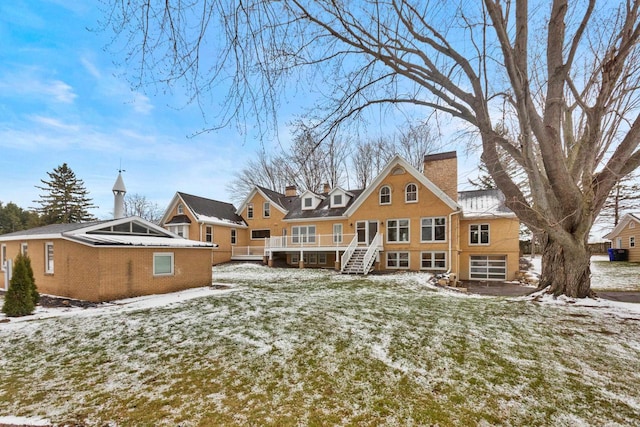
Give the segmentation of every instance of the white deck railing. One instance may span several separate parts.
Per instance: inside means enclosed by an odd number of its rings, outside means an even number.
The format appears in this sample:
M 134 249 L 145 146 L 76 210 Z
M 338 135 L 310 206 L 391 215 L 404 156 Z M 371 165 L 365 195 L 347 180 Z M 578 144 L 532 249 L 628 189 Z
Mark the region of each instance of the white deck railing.
M 358 244 L 358 242 L 357 235 L 355 235 L 347 248 L 341 257 L 341 271 L 344 271 L 344 269 L 349 260 L 353 254 Z
M 382 235 L 379 233 L 377 233 L 367 251 L 363 260 L 363 270 L 364 268 L 363 274 L 368 274 L 369 270 L 375 261 L 374 259 L 379 251 L 382 247 Z
M 283 236 L 275 236 L 265 240 L 265 251 L 274 251 L 288 249 L 294 249 L 298 248 L 302 249 L 309 248 L 330 248 L 341 249 L 346 246 L 346 241 L 353 237 L 355 240 L 355 235 L 350 234 L 336 235 L 331 234 L 327 235 L 305 235 Z
M 265 247 L 261 246 L 232 246 L 232 257 L 256 257 L 260 256 L 260 257 L 264 256 L 265 252 Z

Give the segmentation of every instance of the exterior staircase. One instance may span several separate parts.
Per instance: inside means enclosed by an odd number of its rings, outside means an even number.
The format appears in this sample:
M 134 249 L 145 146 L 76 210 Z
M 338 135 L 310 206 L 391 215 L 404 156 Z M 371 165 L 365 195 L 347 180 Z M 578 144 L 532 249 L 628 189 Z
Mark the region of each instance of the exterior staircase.
M 366 264 L 365 263 L 366 254 L 369 248 L 356 248 L 344 267 L 340 270 L 342 274 L 361 274 L 365 275 L 373 270 L 373 261 L 375 261 L 375 257 Z

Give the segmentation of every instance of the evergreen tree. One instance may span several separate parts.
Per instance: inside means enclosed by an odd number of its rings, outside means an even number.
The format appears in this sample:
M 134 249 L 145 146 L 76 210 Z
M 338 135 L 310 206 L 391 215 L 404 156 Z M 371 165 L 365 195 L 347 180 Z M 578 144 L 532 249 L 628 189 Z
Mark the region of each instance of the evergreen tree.
M 31 286 L 31 294 L 34 307 L 39 303 L 40 296 L 39 291 L 38 293 L 32 266 L 30 257 L 24 256 L 25 263 L 26 265 L 27 273 L 29 277 L 29 281 Z
M 4 234 L 17 231 L 28 229 L 39 225 L 39 219 L 38 214 L 32 211 L 25 210 L 19 207 L 14 203 L 10 202 L 5 205 L 0 201 L 0 234 Z
M 35 202 L 41 204 L 37 210 L 41 215 L 44 224 L 68 223 L 77 223 L 95 219 L 87 210 L 95 208 L 90 198 L 82 180 L 77 178 L 74 172 L 70 169 L 66 163 L 54 169 L 53 172 L 46 172 L 51 180 L 40 180 L 44 185 L 35 187 L 45 191 L 40 196 L 40 200 Z
M 8 317 L 16 317 L 28 315 L 34 312 L 34 306 L 33 290 L 35 285 L 31 278 L 33 275 L 32 270 L 30 273 L 30 262 L 27 257 L 19 253 L 15 261 L 12 278 L 9 283 L 9 287 L 6 294 L 2 310 Z

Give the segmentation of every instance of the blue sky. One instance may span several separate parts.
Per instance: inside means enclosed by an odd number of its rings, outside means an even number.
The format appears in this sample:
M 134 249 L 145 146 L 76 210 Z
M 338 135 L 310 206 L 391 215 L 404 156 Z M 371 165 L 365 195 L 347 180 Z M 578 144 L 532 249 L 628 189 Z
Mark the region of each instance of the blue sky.
M 141 194 L 164 209 L 177 190 L 219 200 L 230 200 L 226 187 L 236 167 L 242 167 L 259 147 L 259 143 L 241 136 L 235 128 L 189 137 L 205 126 L 199 107 L 184 105 L 185 93 L 147 95 L 133 91 L 114 64 L 121 60 L 104 50 L 111 34 L 88 31 L 87 28 L 96 28 L 101 15 L 94 2 L 58 0 L 14 0 L 0 2 L 0 202 L 13 202 L 23 208 L 35 207 L 40 191 L 36 187 L 56 167 L 66 162 L 84 183 L 98 209 L 93 212 L 98 218 L 110 218 L 113 208 L 112 188 L 121 164 L 126 171 L 123 175 L 128 192 Z M 280 116 L 280 122 L 285 123 L 292 117 Z M 466 176 L 465 167 L 461 165 L 461 176 Z M 279 134 L 287 139 L 287 130 Z

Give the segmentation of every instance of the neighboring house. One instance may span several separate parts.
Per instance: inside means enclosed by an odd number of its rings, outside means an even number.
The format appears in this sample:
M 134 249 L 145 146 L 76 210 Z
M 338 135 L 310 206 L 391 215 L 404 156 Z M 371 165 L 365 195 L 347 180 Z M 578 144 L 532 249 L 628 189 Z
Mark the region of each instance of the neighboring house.
M 233 246 L 248 246 L 245 229 L 247 225 L 241 216 L 236 213 L 236 209 L 232 204 L 179 192 L 176 192 L 160 222 L 163 227 L 183 238 L 210 243 L 216 242 L 217 247 L 213 252 L 212 265 L 230 261 Z
M 345 272 L 366 273 L 372 270 L 422 270 L 434 273 L 453 272 L 462 280 L 513 280 L 519 268 L 519 222 L 515 214 L 505 207 L 502 194 L 495 190 L 457 193 L 457 157 L 455 151 L 425 156 L 424 175 L 399 156 L 393 158 L 367 188 L 358 190 L 326 187 L 320 195 L 309 190 L 297 196 L 295 187 L 287 187 L 285 195 L 256 186 L 237 211 L 247 221 L 248 248 L 236 248 L 237 253 L 246 253 L 243 257 L 232 256 L 233 259 L 247 258 L 253 253 L 258 260 L 261 256 L 271 265 L 275 259 L 285 260 L 288 264 L 303 267 L 331 267 Z
M 625 214 L 616 227 L 611 232 L 603 237 L 612 241 L 612 248 L 617 249 L 628 249 L 628 260 L 632 262 L 640 262 L 640 214 Z
M 20 253 L 27 254 L 31 260 L 36 285 L 40 293 L 90 301 L 99 302 L 150 294 L 158 294 L 211 285 L 211 251 L 214 244 L 187 240 L 139 217 L 129 217 L 110 220 L 71 224 L 55 224 L 23 231 L 0 235 L 0 289 L 7 290 L 12 261 Z

